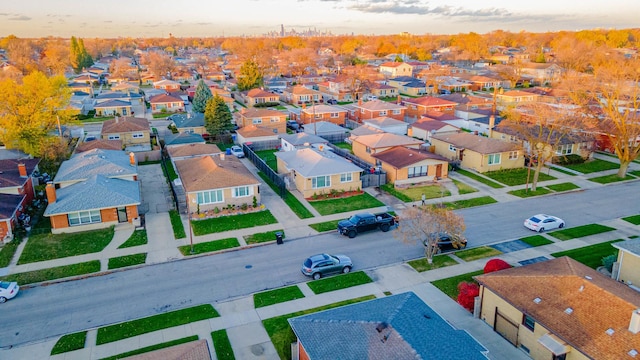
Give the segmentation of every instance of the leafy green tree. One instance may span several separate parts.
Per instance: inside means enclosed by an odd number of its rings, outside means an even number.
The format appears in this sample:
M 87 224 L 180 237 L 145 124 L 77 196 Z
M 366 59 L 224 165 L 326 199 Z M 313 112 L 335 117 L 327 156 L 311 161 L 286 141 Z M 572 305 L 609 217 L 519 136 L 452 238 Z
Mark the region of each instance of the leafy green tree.
M 197 85 L 196 89 L 192 103 L 192 108 L 194 112 L 200 113 L 204 113 L 208 102 L 213 96 L 211 91 L 209 87 L 205 84 L 203 80 L 200 80 Z
M 9 148 L 21 150 L 26 153 L 38 157 L 47 152 L 47 148 L 57 136 L 58 120 L 62 126 L 71 122 L 71 115 L 69 111 L 62 109 L 67 109 L 71 98 L 71 93 L 67 85 L 67 79 L 63 76 L 58 76 L 47 78 L 45 74 L 36 71 L 23 78 L 21 84 L 11 79 L 0 81 L 0 91 L 3 95 L 3 100 L 0 104 L 0 131 L 0 142 L 4 144 Z
M 71 65 L 76 73 L 81 73 L 82 69 L 87 68 L 93 65 L 93 61 L 92 57 L 88 53 L 85 47 L 82 39 L 76 39 L 75 37 L 71 37 L 71 42 L 70 57 Z
M 207 102 L 204 114 L 204 124 L 207 131 L 210 136 L 219 137 L 223 134 L 228 132 L 233 129 L 232 119 L 233 117 L 223 98 L 217 94 Z
M 240 74 L 238 78 L 238 90 L 243 91 L 259 87 L 263 85 L 263 75 L 261 70 L 256 62 L 252 59 L 248 59 L 248 60 L 244 62 L 240 69 Z

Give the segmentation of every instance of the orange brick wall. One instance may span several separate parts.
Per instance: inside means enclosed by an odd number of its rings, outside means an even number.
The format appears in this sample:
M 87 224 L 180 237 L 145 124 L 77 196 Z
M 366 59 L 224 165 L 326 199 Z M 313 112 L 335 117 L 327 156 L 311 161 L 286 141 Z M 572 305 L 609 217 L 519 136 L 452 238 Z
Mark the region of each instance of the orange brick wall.
M 323 113 L 321 118 L 316 118 L 315 121 L 324 121 L 333 123 L 337 125 L 344 125 L 345 121 L 346 113 L 344 112 L 338 112 L 338 118 L 332 118 L 330 113 Z M 313 114 L 309 114 L 302 112 L 300 115 L 300 119 L 303 124 L 308 124 L 314 122 L 314 118 Z M 316 114 L 319 115 L 321 114 Z
M 1 243 L 5 236 L 8 234 L 9 230 L 9 219 L 3 220 L 5 221 L 0 222 L 0 243 Z
M 101 219 L 103 223 L 106 222 L 118 221 L 118 219 L 117 212 L 115 208 L 110 208 L 112 209 L 103 209 L 99 212 L 101 212 Z
M 129 223 L 132 223 L 133 219 L 138 217 L 138 210 L 137 206 L 133 205 L 134 206 L 127 206 L 126 208 L 127 218 Z
M 299 360 L 310 360 L 310 359 L 304 348 L 300 342 L 298 342 L 299 356 Z
M 55 215 L 50 217 L 51 227 L 54 229 L 66 228 L 69 227 L 68 219 L 67 215 L 61 214 L 63 215 Z

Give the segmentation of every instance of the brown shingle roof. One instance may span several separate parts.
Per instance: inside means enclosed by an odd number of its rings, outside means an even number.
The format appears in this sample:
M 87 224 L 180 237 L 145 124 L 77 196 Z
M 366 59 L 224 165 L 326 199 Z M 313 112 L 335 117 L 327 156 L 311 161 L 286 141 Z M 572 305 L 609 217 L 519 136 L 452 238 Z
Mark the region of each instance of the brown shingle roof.
M 463 132 L 460 133 L 434 134 L 431 139 L 436 139 L 453 145 L 458 148 L 463 148 L 483 154 L 490 154 L 517 150 L 518 146 L 515 144 L 481 136 Z
M 164 94 L 160 94 L 150 98 L 149 102 L 152 103 L 171 103 L 178 102 L 182 103 L 183 101 L 181 98 L 170 95 Z
M 262 127 L 258 127 L 254 125 L 251 125 L 240 128 L 236 132 L 245 138 L 258 137 L 271 136 L 276 135 L 272 129 Z
M 429 119 L 423 119 L 421 120 L 416 122 L 412 124 L 411 125 L 412 128 L 416 128 L 421 129 L 426 131 L 437 130 L 438 130 L 446 126 L 452 126 L 457 129 L 457 127 L 448 124 L 442 121 Z
M 201 144 L 196 143 L 192 144 L 189 144 L 173 146 L 168 147 L 167 150 L 171 158 L 190 156 L 217 154 L 221 153 L 221 151 L 217 145 L 213 144 Z
M 396 146 L 407 146 L 423 144 L 425 142 L 406 136 L 393 134 L 391 133 L 382 133 L 378 134 L 374 134 L 358 136 L 354 141 L 362 144 L 371 148 L 380 148 Z
M 524 313 L 532 317 L 541 325 L 579 351 L 594 359 L 631 359 L 628 353 L 632 348 L 640 352 L 640 333 L 634 334 L 628 330 L 632 312 L 640 307 L 640 293 L 635 291 L 568 257 L 556 259 L 477 276 L 477 281 Z M 611 336 L 605 332 L 609 329 L 615 330 Z M 564 311 L 570 307 L 573 311 L 570 315 Z M 534 302 L 535 297 L 542 300 L 538 303 Z
M 404 100 L 405 103 L 415 104 L 421 106 L 427 107 L 436 106 L 456 106 L 457 103 L 439 98 L 428 96 L 417 98 Z
M 257 88 L 258 89 L 252 89 L 248 91 L 246 96 L 249 97 L 255 98 L 260 97 L 272 97 L 277 96 L 276 94 L 265 91 L 261 89 Z
M 101 134 L 118 133 L 140 131 L 150 131 L 150 127 L 149 122 L 146 118 L 130 117 L 116 117 L 113 119 L 107 120 L 103 122 Z
M 395 103 L 378 100 L 375 100 L 366 102 L 356 105 L 355 107 L 371 111 L 390 110 L 397 110 L 406 109 L 406 106 L 395 104 Z
M 221 155 L 219 156 L 205 156 L 191 159 L 177 160 L 175 162 L 181 180 L 186 192 L 193 192 L 234 187 L 238 186 L 259 184 L 259 182 L 241 162 L 235 156 L 227 155 Z
M 373 155 L 371 156 L 377 159 L 392 166 L 397 169 L 400 169 L 416 163 L 427 159 L 440 160 L 448 163 L 448 159 L 436 154 L 428 152 L 422 152 L 415 149 L 398 146 Z
M 115 150 L 122 150 L 122 140 L 115 140 L 99 139 L 88 141 L 89 142 L 84 142 L 77 146 L 75 152 L 79 153 L 87 151 L 94 149 Z

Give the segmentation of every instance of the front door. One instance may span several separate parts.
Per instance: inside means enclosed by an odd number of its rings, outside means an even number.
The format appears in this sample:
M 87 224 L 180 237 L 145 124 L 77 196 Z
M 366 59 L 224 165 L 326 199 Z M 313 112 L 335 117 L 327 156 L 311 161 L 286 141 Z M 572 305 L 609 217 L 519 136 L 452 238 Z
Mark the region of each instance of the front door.
M 128 219 L 127 218 L 126 208 L 122 207 L 124 208 L 119 208 L 117 209 L 118 217 L 118 222 L 121 223 L 127 222 Z
M 437 166 L 436 164 L 436 179 L 440 179 L 442 176 L 442 164 L 438 164 Z

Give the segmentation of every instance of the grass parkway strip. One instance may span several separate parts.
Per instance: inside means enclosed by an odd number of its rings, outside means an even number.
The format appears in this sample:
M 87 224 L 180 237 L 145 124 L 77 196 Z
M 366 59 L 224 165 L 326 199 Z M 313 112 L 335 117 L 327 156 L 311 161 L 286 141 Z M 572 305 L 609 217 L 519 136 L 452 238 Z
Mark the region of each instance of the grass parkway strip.
M 617 229 L 610 227 L 598 224 L 588 224 L 586 225 L 580 226 L 561 230 L 550 232 L 549 235 L 561 240 L 568 240 L 602 233 L 615 230 Z
M 343 274 L 336 276 L 317 280 L 306 283 L 312 291 L 317 294 L 343 289 L 373 282 L 373 281 L 364 271 L 353 272 L 354 273 Z
M 621 239 L 617 239 L 611 241 L 605 242 L 565 251 L 550 254 L 556 258 L 564 256 L 567 256 L 585 265 L 595 269 L 603 265 L 602 260 L 604 257 L 617 254 L 619 251 L 610 244 L 621 241 Z
M 192 220 L 191 223 L 193 229 L 194 235 L 199 236 L 208 234 L 253 227 L 277 223 L 276 219 L 269 210 L 265 210 L 252 213 L 238 215 L 224 216 L 214 218 L 199 220 Z
M 297 285 L 294 285 L 286 287 L 258 293 L 253 294 L 254 303 L 254 307 L 257 308 L 268 306 L 297 299 L 304 298 L 304 295 L 300 289 Z
M 97 335 L 96 345 L 100 345 L 144 334 L 155 331 L 186 324 L 197 321 L 218 317 L 220 316 L 210 303 L 202 305 L 174 311 L 130 321 L 99 328 Z

